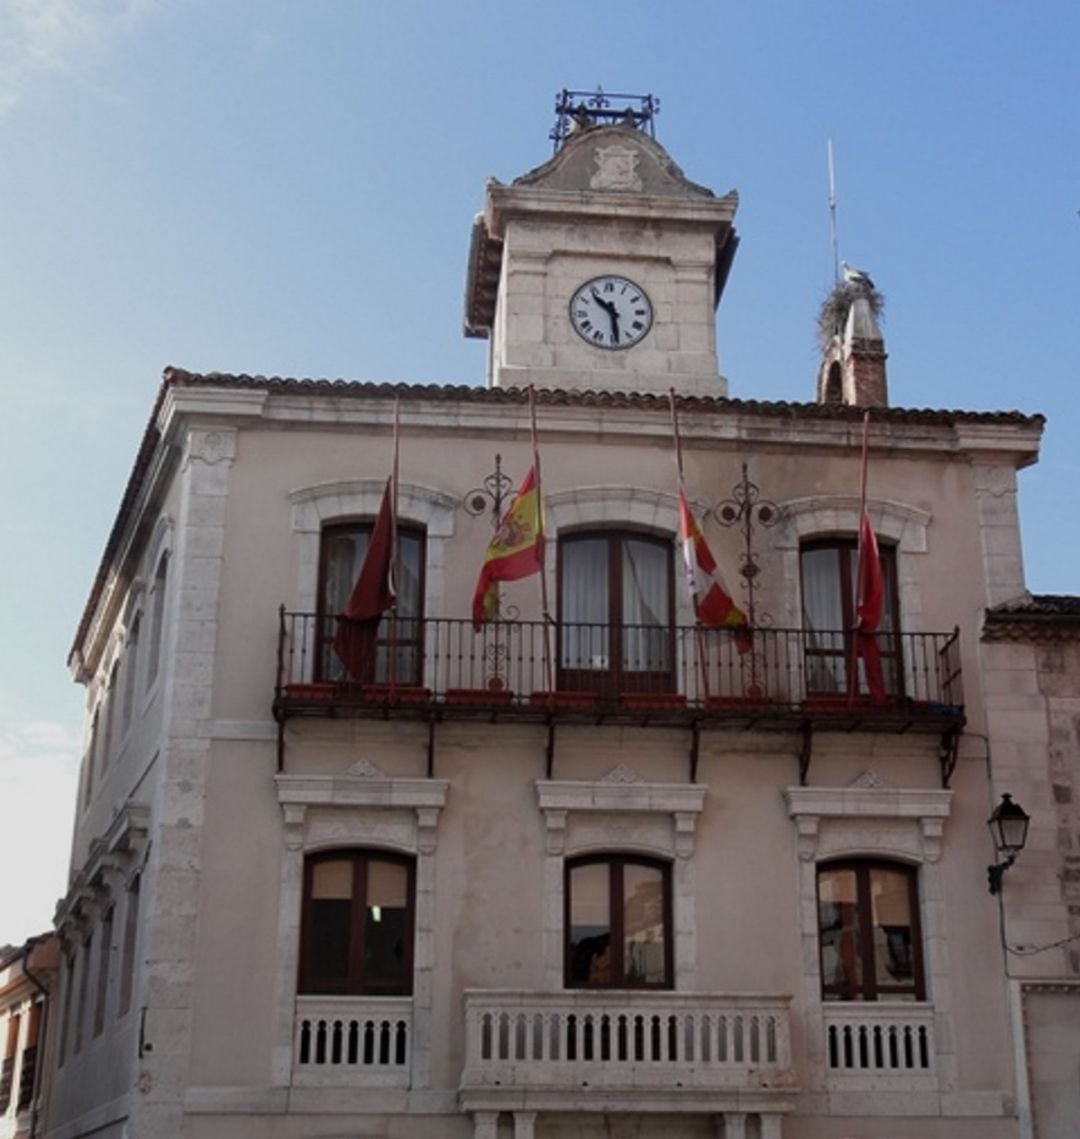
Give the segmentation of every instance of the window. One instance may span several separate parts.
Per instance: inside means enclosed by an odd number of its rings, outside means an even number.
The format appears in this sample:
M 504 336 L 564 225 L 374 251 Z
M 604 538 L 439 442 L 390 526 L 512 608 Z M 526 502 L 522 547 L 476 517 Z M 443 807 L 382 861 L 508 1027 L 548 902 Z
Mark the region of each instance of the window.
M 670 873 L 669 865 L 660 861 L 626 856 L 591 856 L 566 863 L 566 943 L 565 975 L 567 987 L 636 988 L 673 988 Z
M 141 614 L 136 614 L 131 625 L 127 640 L 124 669 L 124 690 L 122 720 L 122 731 L 126 733 L 132 721 L 137 689 L 138 652 L 141 627 Z
M 100 703 L 94 712 L 89 739 L 83 762 L 83 808 L 87 808 L 92 798 L 94 775 L 94 767 L 98 746 L 100 715 Z
M 115 741 L 117 685 L 120 663 L 118 659 L 113 662 L 110 672 L 106 693 L 104 699 L 105 714 L 104 729 L 101 739 L 101 759 L 98 771 L 103 774 L 108 767 Z
M 806 685 L 808 694 L 848 694 L 848 675 L 853 647 L 852 635 L 855 625 L 855 589 L 857 577 L 857 544 L 854 539 L 827 539 L 803 543 L 800 556 L 803 615 L 803 625 L 806 635 Z M 877 637 L 886 691 L 891 695 L 901 695 L 902 671 L 900 666 L 899 625 L 897 606 L 895 547 L 878 544 L 885 588 L 885 598 Z M 860 691 L 866 691 L 865 677 L 860 675 Z
M 135 967 L 135 953 L 137 938 L 141 880 L 141 875 L 137 875 L 128 887 L 124 921 L 120 982 L 120 989 L 117 1014 L 120 1018 L 130 1010 Z
M 79 971 L 80 977 L 76 1005 L 74 1012 L 74 1039 L 73 1052 L 77 1054 L 82 1048 L 90 968 L 93 943 L 92 933 L 82 944 L 81 958 Z
M 30 1008 L 28 1028 L 20 1065 L 19 1089 L 15 1109 L 20 1112 L 30 1109 L 33 1103 L 37 1068 L 38 1044 L 41 1032 L 42 1006 L 41 1002 L 35 1002 Z
M 100 938 L 93 1020 L 93 1037 L 99 1036 L 103 1030 L 104 1026 L 112 944 L 114 909 L 110 907 L 103 918 Z
M 6 1028 L 6 1040 L 2 1063 L 0 1063 L 0 1115 L 5 1114 L 11 1101 L 17 1050 L 18 1046 L 20 1026 L 20 1015 L 12 1010 L 9 1016 Z
M 657 692 L 673 690 L 673 597 L 671 541 L 646 535 L 611 531 L 572 534 L 559 540 L 559 569 L 560 687 L 616 695 L 628 692 Z
M 897 863 L 856 860 L 820 865 L 817 876 L 819 939 L 823 1000 L 921 1000 L 926 999 L 918 917 L 917 875 L 915 868 Z
M 395 567 L 397 598 L 395 619 L 387 614 L 379 625 L 373 660 L 366 676 L 351 678 L 359 682 L 417 684 L 420 680 L 422 660 L 424 532 L 399 526 Z M 349 679 L 346 671 L 334 648 L 339 616 L 348 602 L 362 566 L 373 524 L 352 522 L 323 529 L 320 558 L 319 627 L 321 634 L 319 661 L 321 679 L 337 681 Z M 396 644 L 395 668 L 391 669 L 391 651 Z
M 336 851 L 310 856 L 305 862 L 305 876 L 299 989 L 301 993 L 407 995 L 412 993 L 414 909 L 414 865 L 412 860 L 382 852 Z
M 166 589 L 167 585 L 169 554 L 165 551 L 158 561 L 151 593 L 151 621 L 149 651 L 147 666 L 147 688 L 154 683 L 159 669 L 163 638 Z
M 63 1066 L 68 1046 L 71 1026 L 72 1003 L 75 980 L 75 956 L 73 951 L 66 955 L 64 963 L 63 985 L 64 993 L 57 1062 L 58 1069 Z

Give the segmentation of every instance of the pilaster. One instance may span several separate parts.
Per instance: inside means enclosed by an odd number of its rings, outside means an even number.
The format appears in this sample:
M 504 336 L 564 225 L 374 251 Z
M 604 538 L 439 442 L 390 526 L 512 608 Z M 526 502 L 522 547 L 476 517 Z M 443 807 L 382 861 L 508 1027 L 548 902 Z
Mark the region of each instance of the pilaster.
M 132 1134 L 159 1135 L 182 1133 L 183 1097 L 192 1048 L 195 947 L 201 876 L 200 843 L 208 762 L 219 598 L 224 562 L 225 510 L 236 447 L 236 428 L 202 427 L 189 430 L 184 441 L 179 479 L 180 499 L 170 572 L 174 575 L 163 634 L 163 723 L 160 771 L 154 806 L 155 829 L 147 868 L 148 896 L 159 899 L 158 907 L 147 907 L 140 1000 L 144 1010 L 138 1062 L 137 1093 L 132 1099 L 129 1127 Z

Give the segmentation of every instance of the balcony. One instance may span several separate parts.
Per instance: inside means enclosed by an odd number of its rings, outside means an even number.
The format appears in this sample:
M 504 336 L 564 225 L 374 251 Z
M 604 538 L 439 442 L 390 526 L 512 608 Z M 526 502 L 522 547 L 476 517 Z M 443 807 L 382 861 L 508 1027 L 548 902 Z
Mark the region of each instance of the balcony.
M 293 1084 L 297 1086 L 322 1086 L 407 1087 L 410 1079 L 412 1034 L 412 999 L 408 997 L 300 997 L 296 1001 L 293 1056 Z
M 281 611 L 274 710 L 279 723 L 293 716 L 348 716 L 456 719 L 616 722 L 670 726 L 697 724 L 767 728 L 817 727 L 893 731 L 943 731 L 963 725 L 963 708 L 958 633 L 880 633 L 879 640 L 887 700 L 874 703 L 864 691 L 849 695 L 850 639 L 845 633 L 796 629 L 755 629 L 739 644 L 731 631 L 685 627 L 574 625 L 521 621 L 493 623 L 476 632 L 469 620 L 434 618 L 397 621 L 392 639 L 385 620 L 367 678 L 347 677 L 333 648 L 339 618 Z
M 826 1004 L 824 1010 L 829 1086 L 837 1089 L 914 1091 L 920 1089 L 936 1089 L 935 1048 L 932 1006 L 923 1003 L 895 1002 L 838 1002 Z
M 790 1053 L 788 997 L 702 993 L 603 991 L 474 991 L 465 992 L 466 1054 L 460 1095 L 467 1109 L 509 1107 L 524 1103 L 573 1110 L 573 1095 L 588 1091 L 582 1102 L 585 1110 L 624 1110 L 637 1099 L 653 1104 L 651 1110 L 723 1111 L 725 1100 L 763 1104 L 795 1092 Z

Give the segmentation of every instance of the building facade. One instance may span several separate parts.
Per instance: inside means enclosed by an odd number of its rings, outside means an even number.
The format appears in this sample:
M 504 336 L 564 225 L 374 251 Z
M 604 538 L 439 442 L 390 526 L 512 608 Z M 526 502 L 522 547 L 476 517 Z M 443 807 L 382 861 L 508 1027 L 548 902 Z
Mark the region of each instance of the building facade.
M 4 1046 L 0 1062 L 0 1138 L 5 1139 L 28 1139 L 41 1134 L 40 1123 L 45 1096 L 45 1052 L 50 1011 L 50 995 L 55 989 L 59 952 L 56 935 L 49 933 L 31 939 L 18 948 L 12 947 L 0 952 L 0 1042 Z
M 1031 816 L 1027 844 L 1002 880 L 1000 941 L 1006 964 L 1015 1027 L 1021 1132 L 1025 1139 L 1070 1134 L 1080 1116 L 1080 860 L 1080 598 L 1073 596 L 1025 595 L 989 609 L 984 620 L 982 644 L 994 795 L 1011 794 Z
M 470 246 L 465 330 L 491 341 L 486 387 L 385 386 L 167 371 L 72 649 L 72 669 L 88 691 L 87 743 L 73 848 L 72 885 L 56 915 L 64 952 L 48 1135 L 239 1137 L 717 1135 L 796 1139 L 865 1136 L 1013 1139 L 1019 1134 L 1016 1063 L 994 902 L 985 895 L 988 702 L 979 667 L 983 610 L 1023 595 L 1015 473 L 1037 458 L 1042 419 L 1013 413 L 911 411 L 888 406 L 884 348 L 868 298 L 856 296 L 828 344 L 816 402 L 788 405 L 730 398 L 716 367 L 715 316 L 734 254 L 736 201 L 690 182 L 655 141 L 635 126 L 581 124 L 549 162 L 507 186 L 491 182 Z M 504 585 L 498 619 L 474 626 L 472 593 L 493 525 L 533 462 L 531 386 L 546 515 L 543 596 L 536 577 Z M 686 493 L 752 627 L 747 635 L 698 627 L 681 568 L 671 403 L 679 416 Z M 398 435 L 396 602 L 357 663 L 343 648 L 345 608 L 370 545 L 392 463 Z M 852 647 L 862 407 L 870 404 L 868 512 L 881 550 L 885 609 L 877 639 L 886 696 L 873 699 Z

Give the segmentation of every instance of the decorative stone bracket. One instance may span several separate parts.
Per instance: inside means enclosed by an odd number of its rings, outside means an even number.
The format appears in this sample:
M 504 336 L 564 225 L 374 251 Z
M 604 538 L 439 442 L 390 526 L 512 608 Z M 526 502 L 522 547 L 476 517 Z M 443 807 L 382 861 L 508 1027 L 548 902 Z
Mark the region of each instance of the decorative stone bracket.
M 81 936 L 97 920 L 97 916 L 142 867 L 147 849 L 150 808 L 144 804 L 128 802 L 115 815 L 103 836 L 91 842 L 86 859 L 66 895 L 57 906 L 54 922 L 62 940 L 67 941 L 74 932 Z
M 893 855 L 921 862 L 935 863 L 940 859 L 944 824 L 950 812 L 952 792 L 945 790 L 901 790 L 886 787 L 864 776 L 847 788 L 791 787 L 784 792 L 790 815 L 796 824 L 798 855 L 802 861 L 812 861 L 824 855 L 870 852 Z
M 363 760 L 341 775 L 277 775 L 276 780 L 284 818 L 284 836 L 286 848 L 293 852 L 305 849 L 309 808 L 329 808 L 348 809 L 379 808 L 402 812 L 413 812 L 415 819 L 415 844 L 418 852 L 427 855 L 435 853 L 439 812 L 445 804 L 449 783 L 444 780 L 389 777 L 368 762 Z

